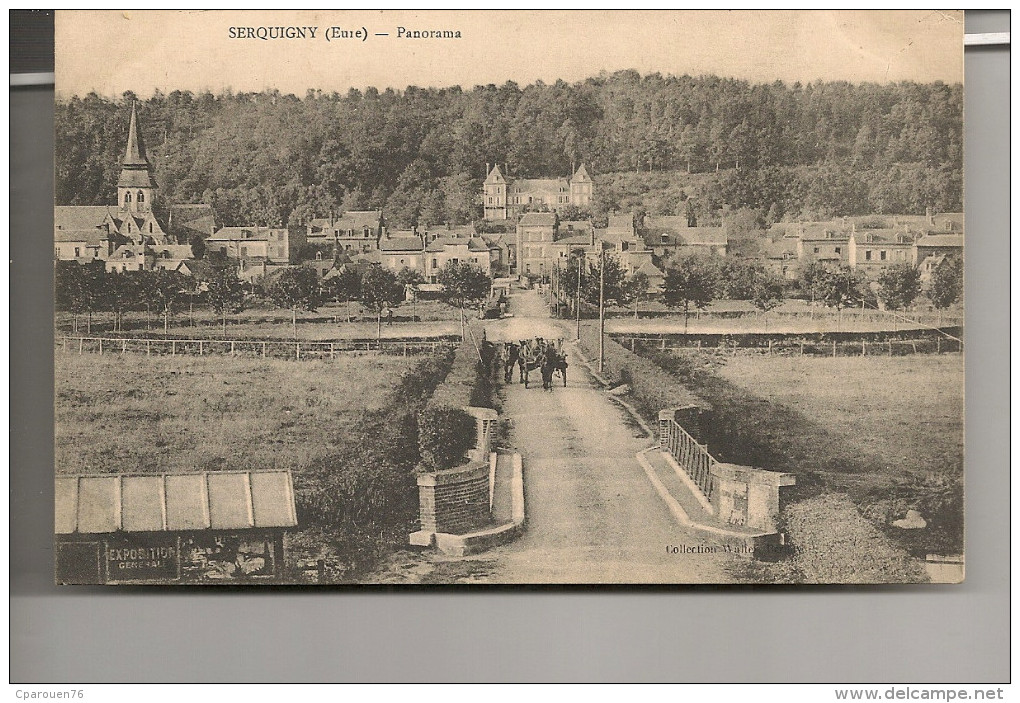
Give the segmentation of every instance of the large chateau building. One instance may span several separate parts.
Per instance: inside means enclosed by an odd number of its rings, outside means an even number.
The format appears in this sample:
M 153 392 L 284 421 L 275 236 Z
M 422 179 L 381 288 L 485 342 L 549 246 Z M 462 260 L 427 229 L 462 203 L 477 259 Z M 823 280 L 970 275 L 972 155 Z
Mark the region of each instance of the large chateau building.
M 554 211 L 571 205 L 581 208 L 591 207 L 593 195 L 593 182 L 583 162 L 570 178 L 536 179 L 509 178 L 503 173 L 498 164 L 486 165 L 487 176 L 483 186 L 483 197 L 484 219 L 489 220 L 516 220 L 521 213 L 531 211 Z

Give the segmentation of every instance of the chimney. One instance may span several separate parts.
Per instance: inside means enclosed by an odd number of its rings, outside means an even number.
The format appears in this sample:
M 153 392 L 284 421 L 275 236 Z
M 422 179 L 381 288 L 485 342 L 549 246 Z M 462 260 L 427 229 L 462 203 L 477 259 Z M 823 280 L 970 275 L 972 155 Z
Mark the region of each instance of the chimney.
M 486 177 L 488 176 L 491 171 L 489 162 L 486 162 Z
M 931 206 L 927 206 L 926 209 L 925 215 L 929 225 L 934 225 L 935 222 Z

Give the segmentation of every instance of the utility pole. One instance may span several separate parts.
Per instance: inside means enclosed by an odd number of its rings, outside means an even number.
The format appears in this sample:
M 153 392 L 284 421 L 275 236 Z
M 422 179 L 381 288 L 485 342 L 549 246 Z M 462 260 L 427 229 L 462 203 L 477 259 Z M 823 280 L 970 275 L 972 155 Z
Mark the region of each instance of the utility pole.
M 578 257 L 578 268 L 577 283 L 575 307 L 576 321 L 576 339 L 580 340 L 580 303 L 581 281 L 581 274 L 583 262 L 583 255 Z
M 600 331 L 599 342 L 599 355 L 598 370 L 601 375 L 604 370 L 604 347 L 605 325 L 604 283 L 605 250 L 604 246 L 600 246 L 600 279 L 599 302 L 599 327 Z

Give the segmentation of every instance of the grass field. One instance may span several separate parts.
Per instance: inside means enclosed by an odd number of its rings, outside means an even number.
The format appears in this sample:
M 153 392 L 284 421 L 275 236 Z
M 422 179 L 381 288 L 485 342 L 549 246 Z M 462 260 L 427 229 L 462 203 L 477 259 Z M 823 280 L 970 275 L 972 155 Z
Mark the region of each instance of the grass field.
M 848 493 L 865 515 L 884 525 L 903 516 L 908 508 L 918 509 L 930 523 L 930 530 L 890 531 L 903 545 L 914 550 L 962 550 L 963 396 L 963 357 L 957 354 L 898 357 L 813 358 L 748 356 L 726 358 L 680 354 L 677 366 L 681 377 L 714 406 L 714 421 L 708 445 L 721 460 L 796 473 L 801 497 L 836 490 Z
M 800 413 L 805 421 L 796 428 L 808 445 L 835 441 L 875 457 L 874 467 L 886 478 L 900 477 L 905 472 L 924 472 L 939 469 L 961 471 L 963 458 L 963 364 L 961 355 L 929 356 L 881 358 L 813 358 L 742 356 L 730 359 L 717 371 L 723 378 L 741 388 Z
M 380 355 L 298 363 L 272 360 L 247 361 L 242 365 L 234 359 L 218 357 L 182 357 L 153 359 L 132 355 L 107 356 L 56 353 L 55 362 L 55 462 L 57 473 L 96 472 L 148 473 L 204 470 L 288 468 L 298 471 L 335 450 L 344 442 L 344 432 L 368 412 L 385 406 L 388 391 L 395 387 L 410 360 Z

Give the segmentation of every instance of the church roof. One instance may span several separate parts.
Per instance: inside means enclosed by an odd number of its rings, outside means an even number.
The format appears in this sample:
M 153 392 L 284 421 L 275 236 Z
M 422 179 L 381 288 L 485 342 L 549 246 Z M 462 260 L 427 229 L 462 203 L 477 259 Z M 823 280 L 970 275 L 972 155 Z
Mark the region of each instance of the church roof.
M 155 188 L 157 186 L 149 170 L 143 169 L 129 168 L 125 167 L 121 171 L 117 184 L 118 187 L 124 187 L 133 188 L 137 187 L 148 188 Z
M 100 246 L 102 241 L 108 237 L 108 231 L 103 228 L 90 228 L 79 230 L 54 230 L 54 242 L 83 242 L 91 246 Z
M 195 232 L 204 236 L 210 236 L 215 229 L 215 221 L 213 209 L 210 204 L 202 203 L 200 204 L 182 204 L 170 206 L 170 222 L 171 228 L 169 233 L 174 236 L 183 235 L 187 237 Z
M 108 213 L 114 215 L 110 206 L 102 205 L 95 206 L 83 205 L 54 206 L 54 226 L 56 230 L 81 230 L 100 227 L 104 222 Z

